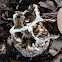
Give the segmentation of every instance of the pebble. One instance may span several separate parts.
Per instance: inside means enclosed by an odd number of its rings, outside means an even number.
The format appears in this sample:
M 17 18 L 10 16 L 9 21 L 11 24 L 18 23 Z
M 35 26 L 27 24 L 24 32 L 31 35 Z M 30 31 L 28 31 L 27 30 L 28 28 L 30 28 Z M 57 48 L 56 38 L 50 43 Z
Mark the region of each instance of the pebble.
M 62 8 L 60 8 L 57 15 L 57 22 L 58 28 L 61 34 L 62 34 Z

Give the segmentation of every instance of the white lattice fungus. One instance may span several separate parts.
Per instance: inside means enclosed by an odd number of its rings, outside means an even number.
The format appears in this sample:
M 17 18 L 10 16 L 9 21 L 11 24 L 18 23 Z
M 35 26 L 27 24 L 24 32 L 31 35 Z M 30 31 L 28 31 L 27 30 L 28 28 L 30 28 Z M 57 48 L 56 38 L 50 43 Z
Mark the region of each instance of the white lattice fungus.
M 28 57 L 32 57 L 42 53 L 42 52 L 46 50 L 49 44 L 51 38 L 52 39 L 56 39 L 60 36 L 59 35 L 55 36 L 57 35 L 50 35 L 48 31 L 43 25 L 43 21 L 47 21 L 45 18 L 45 20 L 41 18 L 39 10 L 37 5 L 35 4 L 34 4 L 30 6 L 29 5 L 28 9 L 23 12 L 20 12 L 20 11 L 16 13 L 13 15 L 13 21 L 14 19 L 13 23 L 14 21 L 14 26 L 10 29 L 11 37 L 11 41 L 14 42 L 15 47 L 20 51 L 23 56 Z M 17 17 L 18 16 L 20 17 Z

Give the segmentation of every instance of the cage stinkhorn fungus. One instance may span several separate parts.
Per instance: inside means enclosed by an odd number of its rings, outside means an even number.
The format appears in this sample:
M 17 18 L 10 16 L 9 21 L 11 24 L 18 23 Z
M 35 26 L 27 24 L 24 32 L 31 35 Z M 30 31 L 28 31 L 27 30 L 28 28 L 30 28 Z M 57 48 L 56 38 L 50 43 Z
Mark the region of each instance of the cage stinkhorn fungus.
M 25 12 L 20 11 L 16 12 L 13 16 L 13 18 L 14 26 L 10 29 L 11 37 L 11 42 L 14 42 L 14 45 L 17 50 L 20 51 L 23 56 L 28 57 L 33 57 L 40 54 L 47 49 L 48 45 L 49 45 L 50 39 L 56 39 L 60 36 L 58 35 L 51 35 L 48 31 L 43 25 L 43 22 L 47 22 L 48 19 L 45 19 L 41 18 L 39 8 L 38 10 L 38 5 L 34 4 L 32 5 L 30 5 L 27 10 L 23 11 Z M 48 20 L 53 22 L 56 20 L 50 20 L 52 19 Z

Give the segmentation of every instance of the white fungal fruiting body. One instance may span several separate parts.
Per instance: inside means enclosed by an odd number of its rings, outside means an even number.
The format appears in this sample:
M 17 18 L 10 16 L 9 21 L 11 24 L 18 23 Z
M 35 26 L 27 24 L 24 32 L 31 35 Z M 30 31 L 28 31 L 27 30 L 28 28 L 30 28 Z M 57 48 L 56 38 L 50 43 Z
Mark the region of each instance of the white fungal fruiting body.
M 14 42 L 15 46 L 21 53 L 23 55 L 26 57 L 32 57 L 42 53 L 44 50 L 45 52 L 45 48 L 46 50 L 49 44 L 51 38 L 52 39 L 56 39 L 60 36 L 54 36 L 49 34 L 48 30 L 44 27 L 42 22 L 45 20 L 41 18 L 40 13 L 38 9 L 38 6 L 35 4 L 33 4 L 34 11 L 31 12 L 29 11 L 31 8 L 31 7 L 30 5 L 28 9 L 30 9 L 28 10 L 23 11 L 25 12 L 18 12 L 13 15 L 14 25 L 10 30 L 11 35 L 11 39 L 14 39 L 12 41 Z M 20 15 L 21 15 L 20 18 L 23 16 L 24 18 L 22 21 L 22 19 L 18 21 L 17 16 Z M 28 16 L 28 20 L 27 17 L 24 17 L 25 15 L 27 13 L 29 12 L 29 14 L 33 15 L 32 16 Z M 29 18 L 33 16 L 34 16 L 35 16 L 34 20 L 30 21 L 32 18 L 31 19 Z M 22 25 L 23 23 L 23 27 Z

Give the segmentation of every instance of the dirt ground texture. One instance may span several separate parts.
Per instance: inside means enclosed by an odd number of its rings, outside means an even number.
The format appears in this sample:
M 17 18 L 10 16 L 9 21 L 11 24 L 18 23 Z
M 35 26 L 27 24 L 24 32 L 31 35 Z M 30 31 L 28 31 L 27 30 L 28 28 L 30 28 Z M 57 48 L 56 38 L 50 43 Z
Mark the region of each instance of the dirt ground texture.
M 57 14 L 59 10 L 62 6 L 62 0 L 0 0 L 0 62 L 62 62 L 62 36 L 58 29 L 57 25 L 57 18 Z M 60 37 L 58 39 L 54 40 L 53 44 L 52 42 L 51 42 L 47 50 L 41 54 L 35 57 L 29 57 L 31 58 L 25 57 L 18 51 L 16 49 L 14 46 L 14 44 L 10 45 L 8 45 L 9 40 L 8 36 L 9 38 L 10 34 L 9 31 L 12 26 L 14 25 L 13 22 L 13 15 L 15 12 L 16 11 L 23 11 L 27 9 L 30 4 L 37 4 L 39 6 L 40 14 L 42 18 L 48 18 L 55 19 L 56 21 L 56 22 L 52 23 L 53 22 L 46 22 L 48 23 L 45 22 L 43 23 L 46 28 L 46 30 L 47 28 L 50 34 L 55 34 L 56 35 L 60 34 Z

